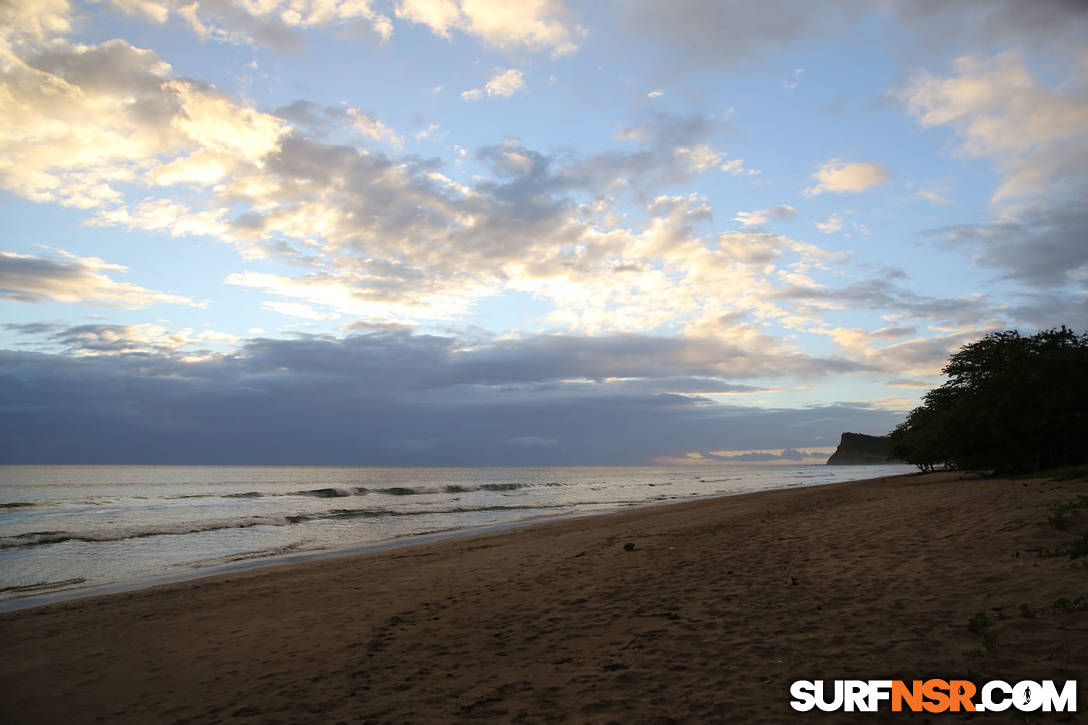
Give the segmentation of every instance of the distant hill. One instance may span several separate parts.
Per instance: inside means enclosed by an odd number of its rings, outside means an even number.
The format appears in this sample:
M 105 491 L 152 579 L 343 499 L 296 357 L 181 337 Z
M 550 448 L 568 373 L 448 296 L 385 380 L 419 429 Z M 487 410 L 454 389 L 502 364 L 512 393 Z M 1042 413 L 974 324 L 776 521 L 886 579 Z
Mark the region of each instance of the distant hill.
M 892 444 L 888 436 L 874 436 L 856 433 L 844 432 L 836 450 L 827 461 L 827 465 L 855 465 L 892 463 L 899 462 L 891 456 Z

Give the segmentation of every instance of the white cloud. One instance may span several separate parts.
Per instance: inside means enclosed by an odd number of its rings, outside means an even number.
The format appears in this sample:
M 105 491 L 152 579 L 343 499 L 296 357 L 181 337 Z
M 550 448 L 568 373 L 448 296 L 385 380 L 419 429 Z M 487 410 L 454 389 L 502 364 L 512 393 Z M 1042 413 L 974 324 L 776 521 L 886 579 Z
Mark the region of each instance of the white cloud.
M 362 112 L 356 108 L 349 108 L 345 110 L 351 119 L 351 125 L 363 135 L 378 141 L 387 140 L 395 148 L 401 148 L 404 140 L 390 128 L 378 119 Z
M 790 78 L 783 82 L 783 88 L 788 92 L 797 88 L 806 72 L 806 68 L 796 68 Z
M 518 2 L 498 0 L 400 0 L 395 8 L 397 17 L 428 26 L 436 34 L 448 38 L 452 30 L 459 30 L 477 37 L 487 45 L 502 50 L 512 51 L 522 48 L 532 51 L 548 50 L 555 56 L 566 55 L 577 50 L 577 42 L 585 31 L 575 23 L 561 0 L 522 0 Z
M 796 214 L 796 210 L 792 206 L 786 205 L 776 206 L 750 212 L 739 211 L 733 221 L 739 221 L 743 227 L 760 226 L 766 224 L 771 220 L 792 220 Z
M 507 69 L 497 68 L 485 87 L 486 92 L 488 96 L 493 96 L 508 97 L 525 87 L 525 84 L 522 71 L 514 69 Z
M 352 23 L 364 23 L 384 41 L 392 36 L 394 29 L 391 18 L 375 10 L 373 0 L 261 0 L 253 2 L 221 3 L 214 0 L 108 0 L 112 5 L 123 12 L 157 24 L 166 23 L 174 13 L 201 38 L 236 44 L 261 44 L 277 49 L 290 49 L 303 43 L 293 31 L 319 27 L 341 26 Z
M 121 201 L 120 185 L 137 182 L 167 185 L 182 183 L 208 184 L 259 162 L 277 147 L 288 126 L 279 118 L 236 103 L 207 84 L 170 78 L 170 66 L 146 50 L 137 49 L 118 39 L 96 46 L 72 45 L 57 39 L 36 54 L 34 67 L 13 56 L 0 72 L 0 93 L 10 100 L 0 105 L 0 186 L 35 201 L 53 201 L 80 208 L 107 208 Z
M 841 230 L 843 226 L 843 220 L 841 215 L 833 213 L 827 219 L 822 222 L 813 222 L 819 231 L 825 234 L 832 234 Z
M 761 171 L 754 169 L 745 168 L 743 159 L 735 159 L 722 163 L 720 170 L 735 176 L 742 175 L 750 175 L 748 176 L 760 175 Z
M 887 172 L 883 164 L 872 162 L 846 162 L 836 158 L 832 158 L 820 166 L 812 175 L 817 182 L 814 186 L 807 188 L 804 193 L 808 196 L 824 193 L 860 193 L 887 182 Z
M 664 95 L 664 91 L 659 89 L 655 89 L 647 93 L 647 97 L 652 99 L 660 97 Z
M 996 328 L 992 324 L 961 330 L 952 331 L 947 334 L 930 337 L 915 337 L 901 342 L 885 344 L 886 337 L 881 331 L 871 332 L 858 328 L 846 328 L 840 327 L 810 330 L 815 333 L 828 336 L 839 352 L 854 360 L 867 363 L 875 368 L 894 374 L 913 377 L 936 377 L 946 362 L 950 353 L 968 342 L 975 340 Z
M 440 128 L 439 124 L 435 123 L 430 123 L 427 127 L 415 133 L 415 138 L 418 140 L 425 140 L 434 137 L 438 132 Z
M 340 315 L 334 312 L 321 312 L 309 305 L 298 303 L 278 301 L 263 301 L 260 308 L 280 313 L 280 314 L 310 320 L 331 320 L 338 319 Z
M 953 203 L 951 199 L 949 199 L 947 195 L 950 190 L 946 187 L 942 186 L 940 187 L 924 187 L 915 193 L 915 197 L 929 201 L 936 204 L 945 205 Z
M 722 119 L 660 114 L 628 134 L 645 145 L 632 153 L 609 151 L 583 158 L 546 155 L 513 141 L 478 150 L 479 175 L 463 182 L 409 157 L 373 153 L 294 131 L 283 117 L 262 113 L 199 82 L 178 80 L 154 54 L 115 41 L 99 46 L 49 45 L 55 58 L 35 69 L 17 65 L 9 72 L 27 75 L 9 87 L 27 96 L 10 125 L 0 127 L 6 155 L 26 162 L 0 167 L 0 182 L 32 198 L 84 204 L 94 209 L 92 222 L 176 235 L 201 234 L 232 244 L 250 261 L 248 270 L 228 275 L 225 282 L 269 295 L 265 309 L 306 318 L 340 314 L 373 321 L 450 320 L 468 312 L 482 298 L 510 291 L 527 293 L 555 307 L 538 321 L 545 327 L 596 333 L 674 329 L 770 348 L 761 333 L 732 316 L 789 321 L 794 303 L 774 298 L 780 286 L 808 281 L 811 270 L 836 262 L 818 247 L 760 231 L 714 232 L 710 202 L 697 195 L 660 195 L 658 190 L 716 167 L 728 173 L 755 173 L 708 144 Z M 341 110 L 360 133 L 396 145 L 400 139 L 382 122 L 353 108 Z M 494 96 L 515 93 L 525 85 L 520 70 L 498 69 L 487 87 Z M 645 202 L 627 218 L 599 200 L 617 195 Z M 262 257 L 285 263 L 289 273 L 256 267 Z M 170 198 L 164 186 L 188 184 L 183 202 Z M 761 211 L 771 218 L 788 218 L 793 208 L 783 206 Z M 46 83 L 62 90 L 58 98 L 34 92 Z M 103 142 L 93 150 L 80 140 L 101 133 Z M 135 114 L 131 100 L 156 112 Z
M 993 197 L 994 201 L 1037 196 L 1047 192 L 1064 179 L 1083 176 L 1088 164 L 1088 87 L 1073 73 L 1073 82 L 1052 88 L 1037 83 L 1020 57 L 1014 54 L 1003 54 L 992 58 L 964 57 L 955 61 L 953 74 L 945 78 L 921 72 L 898 95 L 924 127 L 949 125 L 963 138 L 962 154 L 994 159 L 1003 178 Z
M 522 71 L 514 69 L 495 68 L 491 77 L 483 89 L 475 88 L 461 92 L 461 98 L 466 101 L 475 101 L 482 100 L 486 96 L 510 97 L 525 87 L 525 83 Z
M 16 45 L 28 44 L 39 45 L 54 38 L 66 35 L 71 31 L 73 10 L 68 0 L 9 0 L 0 4 L 0 37 Z
M 719 164 L 724 155 L 706 144 L 701 144 L 693 147 L 676 147 L 675 152 L 676 157 L 684 162 L 692 173 L 699 173 L 710 169 Z

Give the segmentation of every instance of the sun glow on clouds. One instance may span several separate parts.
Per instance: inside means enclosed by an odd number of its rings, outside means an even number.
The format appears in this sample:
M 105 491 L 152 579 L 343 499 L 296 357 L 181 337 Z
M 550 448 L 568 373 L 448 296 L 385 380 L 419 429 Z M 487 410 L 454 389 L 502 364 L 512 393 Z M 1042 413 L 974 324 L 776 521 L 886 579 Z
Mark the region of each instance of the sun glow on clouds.
M 811 383 L 869 391 L 851 414 L 901 410 L 938 372 L 951 349 L 1007 324 L 1056 324 L 1059 312 L 1082 320 L 1088 261 L 1083 242 L 1088 95 L 1081 79 L 1062 82 L 1034 71 L 1026 52 L 963 55 L 944 70 L 908 68 L 899 90 L 873 89 L 924 136 L 946 126 L 956 154 L 938 157 L 916 138 L 876 150 L 855 139 L 878 137 L 871 118 L 842 118 L 826 130 L 836 152 L 806 148 L 804 139 L 762 135 L 782 123 L 735 92 L 729 64 L 759 46 L 787 43 L 807 28 L 804 13 L 771 31 L 760 19 L 771 10 L 753 6 L 731 12 L 736 48 L 702 44 L 706 24 L 650 12 L 594 8 L 592 33 L 562 0 L 273 0 L 235 4 L 206 0 L 104 0 L 95 9 L 51 0 L 0 5 L 0 188 L 45 210 L 63 205 L 78 221 L 74 233 L 112 229 L 110 253 L 40 251 L 25 233 L 0 252 L 0 301 L 23 315 L 39 303 L 135 310 L 165 303 L 185 312 L 184 322 L 51 326 L 45 344 L 58 355 L 183 360 L 191 372 L 296 349 L 331 358 L 357 349 L 405 360 L 425 349 L 435 360 L 427 375 L 475 393 L 521 404 L 554 396 L 611 396 L 689 416 L 746 401 L 749 415 L 774 401 L 859 400 L 815 391 Z M 110 11 L 134 23 L 186 28 L 177 44 L 197 52 L 253 54 L 240 74 L 216 76 L 223 88 L 196 76 L 183 50 L 159 53 L 120 38 L 91 43 L 80 32 Z M 341 52 L 385 60 L 410 104 L 375 81 L 354 96 L 318 77 L 302 79 L 273 53 L 300 53 L 327 41 Z M 143 277 L 147 255 L 202 255 L 211 243 L 238 264 L 203 271 L 232 304 L 194 299 L 178 276 Z M 835 95 L 834 79 L 798 67 L 789 77 L 753 66 L 750 70 L 802 114 L 821 112 Z M 799 460 L 820 447 L 763 449 L 720 441 L 670 449 L 684 461 Z M 617 31 L 599 18 L 638 24 L 649 13 L 655 26 L 630 28 L 632 41 L 668 51 L 669 73 L 646 77 L 621 45 L 595 41 Z M 207 306 L 237 331 L 274 329 L 280 320 L 311 335 L 292 347 L 241 339 L 192 317 Z M 941 257 L 941 270 L 969 263 L 998 270 L 1000 279 L 949 284 L 919 276 L 924 256 Z M 962 159 L 984 159 L 1000 177 L 981 213 L 958 173 Z M 565 441 L 551 429 L 508 435 L 526 450 L 562 451 Z M 695 100 L 688 82 L 712 65 L 723 87 Z M 571 126 L 548 128 L 556 102 L 570 104 Z M 383 374 L 406 391 L 422 387 L 395 365 Z M 722 7 L 698 0 L 699 15 L 716 16 Z M 887 12 L 923 22 L 895 2 Z M 3 328 L 33 336 L 33 322 Z M 993 22 L 1019 11 L 1000 3 Z M 314 100 L 282 97 L 303 88 Z M 912 219 L 916 207 L 940 221 Z M 851 210 L 836 205 L 853 194 Z
M 47 299 L 69 303 L 94 303 L 125 309 L 141 309 L 160 303 L 190 306 L 204 306 L 207 302 L 197 302 L 187 297 L 165 293 L 112 279 L 108 273 L 124 273 L 128 271 L 125 266 L 108 263 L 96 257 L 82 258 L 63 250 L 54 250 L 60 258 L 50 258 L 0 251 L 0 299 L 31 303 Z
M 824 193 L 860 193 L 887 182 L 887 172 L 883 164 L 872 162 L 847 162 L 834 158 L 822 164 L 811 176 L 817 183 L 805 190 L 805 196 L 812 196 Z

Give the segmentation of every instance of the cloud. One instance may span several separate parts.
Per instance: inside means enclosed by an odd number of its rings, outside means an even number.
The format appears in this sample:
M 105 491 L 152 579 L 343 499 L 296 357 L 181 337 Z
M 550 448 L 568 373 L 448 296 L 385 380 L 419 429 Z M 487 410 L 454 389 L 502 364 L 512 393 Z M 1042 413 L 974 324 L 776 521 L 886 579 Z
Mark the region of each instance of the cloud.
M 55 38 L 65 36 L 72 30 L 73 10 L 68 0 L 10 0 L 0 5 L 0 36 L 16 45 L 40 45 Z
M 744 159 L 735 159 L 724 162 L 720 167 L 720 170 L 735 176 L 742 175 L 747 175 L 751 176 L 761 174 L 759 170 L 744 168 Z
M 825 193 L 860 193 L 887 182 L 887 173 L 883 164 L 872 162 L 846 162 L 836 158 L 832 158 L 820 166 L 812 175 L 817 184 L 804 190 L 806 197 Z
M 118 39 L 97 46 L 71 45 L 58 39 L 41 49 L 27 49 L 24 58 L 13 58 L 0 69 L 0 89 L 11 101 L 0 106 L 0 186 L 35 201 L 53 201 L 79 208 L 104 208 L 117 205 L 124 197 L 118 187 L 136 181 L 170 185 L 183 183 L 208 184 L 252 167 L 277 146 L 287 127 L 281 119 L 235 103 L 212 87 L 195 81 L 171 78 L 170 67 L 149 51 L 135 48 Z
M 886 343 L 886 336 L 856 328 L 834 328 L 816 329 L 812 331 L 829 337 L 840 354 L 857 361 L 863 361 L 877 369 L 898 375 L 913 376 L 936 376 L 946 363 L 950 354 L 964 345 L 981 337 L 988 332 L 996 330 L 999 326 L 995 325 L 978 329 L 968 329 L 930 337 L 918 337 L 900 342 Z M 889 409 L 904 410 L 902 397 L 885 400 Z M 879 399 L 872 404 L 880 405 Z M 911 403 L 906 409 L 913 407 Z
M 1001 180 L 991 199 L 996 209 L 990 223 L 949 226 L 930 231 L 949 245 L 971 250 L 973 265 L 1001 270 L 1005 276 L 1035 289 L 1075 284 L 1088 289 L 1088 252 L 1082 235 L 1088 220 L 1088 119 L 1088 87 L 1075 72 L 1046 84 L 1036 80 L 1019 54 L 1005 53 L 991 57 L 963 56 L 954 63 L 951 75 L 943 77 L 922 71 L 897 94 L 924 127 L 950 126 L 962 141 L 959 153 L 969 158 L 991 158 Z M 1055 7 L 1040 8 L 1040 16 L 1050 17 Z
M 792 220 L 796 214 L 796 210 L 791 206 L 785 204 L 776 206 L 750 212 L 738 212 L 734 219 L 739 222 L 745 227 L 760 227 L 772 220 L 787 221 Z
M 1021 208 L 1013 219 L 985 224 L 962 224 L 934 229 L 927 233 L 939 238 L 947 245 L 967 248 L 973 252 L 972 263 L 977 266 L 1003 270 L 1006 276 L 1031 287 L 1040 288 L 1053 288 L 1076 283 L 1083 289 L 1088 289 L 1088 246 L 1083 235 L 1088 227 L 1088 203 L 1082 199 L 1054 206 L 1033 204 Z
M 304 31 L 316 28 L 334 28 L 351 32 L 360 27 L 383 42 L 389 41 L 395 33 L 394 20 L 376 7 L 388 5 L 374 0 L 265 0 L 258 2 L 237 3 L 224 0 L 108 0 L 114 7 L 145 22 L 163 24 L 173 20 L 186 26 L 202 39 L 233 44 L 255 44 L 281 52 L 297 51 L 306 44 Z M 555 57 L 575 52 L 585 32 L 576 22 L 572 14 L 560 0 L 530 0 L 513 4 L 489 0 L 398 0 L 393 10 L 398 19 L 423 25 L 439 36 L 449 38 L 455 29 L 481 40 L 487 47 L 504 51 L 547 51 Z
M 980 294 L 970 294 L 958 297 L 935 297 L 918 294 L 890 277 L 858 281 L 839 288 L 822 287 L 811 283 L 786 285 L 771 292 L 772 299 L 789 301 L 791 314 L 807 320 L 807 324 L 817 324 L 828 311 L 849 309 L 888 310 L 895 319 L 926 320 L 935 326 L 987 330 L 995 320 L 1016 319 L 1009 309 L 1004 308 Z
M 687 63 L 699 68 L 733 64 L 787 42 L 816 26 L 836 27 L 844 14 L 834 2 L 822 7 L 820 13 L 800 13 L 789 0 L 774 0 L 757 4 L 736 0 L 682 0 L 677 4 L 666 5 L 654 0 L 630 0 L 619 5 L 621 27 L 625 35 L 661 44 L 667 48 L 667 57 L 678 63 Z
M 817 40 L 849 39 L 859 23 L 875 13 L 896 17 L 910 42 L 906 49 L 926 58 L 938 55 L 938 49 L 972 47 L 983 49 L 1001 45 L 1054 51 L 1058 49 L 1075 57 L 1083 47 L 1082 40 L 1088 28 L 1088 14 L 1083 3 L 1074 0 L 1030 3 L 1013 0 L 966 0 L 956 3 L 918 2 L 914 0 L 890 0 L 877 6 L 863 0 L 832 0 L 821 4 L 819 12 L 798 12 L 794 2 L 783 0 L 753 3 L 742 0 L 683 0 L 668 4 L 650 0 L 629 0 L 619 5 L 619 25 L 626 42 L 635 37 L 641 48 L 653 43 L 664 49 L 660 55 L 675 65 L 669 71 L 686 70 L 698 71 L 740 65 L 749 59 L 773 55 L 789 44 Z
M 526 87 L 522 71 L 514 69 L 495 68 L 490 79 L 483 89 L 475 88 L 461 92 L 461 99 L 468 101 L 475 101 L 480 100 L 487 96 L 509 97 Z
M 842 228 L 843 222 L 841 215 L 833 213 L 827 219 L 822 222 L 813 222 L 819 231 L 825 234 L 831 234 L 839 232 Z
M 1038 84 L 1017 54 L 1008 53 L 989 58 L 966 56 L 955 61 L 953 75 L 943 78 L 922 71 L 897 95 L 924 127 L 951 126 L 964 141 L 960 152 L 969 157 L 994 159 L 1003 181 L 992 197 L 994 201 L 1036 197 L 1051 193 L 1062 182 L 1073 179 L 1083 186 L 1088 160 L 1088 87 L 1072 73 L 1071 82 L 1057 89 Z
M 347 108 L 346 112 L 350 119 L 353 127 L 360 133 L 365 136 L 379 141 L 386 140 L 395 148 L 399 149 L 403 147 L 403 139 L 380 120 L 364 113 L 355 108 Z
M 940 187 L 926 186 L 916 192 L 915 197 L 921 199 L 937 204 L 942 205 L 953 204 L 952 200 L 947 197 L 949 190 L 947 187 L 941 186 Z
M 109 0 L 110 4 L 125 13 L 155 24 L 164 24 L 175 18 L 203 39 L 234 44 L 258 44 L 283 53 L 300 49 L 305 42 L 301 31 L 313 28 L 336 27 L 341 28 L 364 27 L 384 42 L 393 35 L 394 27 L 389 17 L 375 10 L 373 0 L 267 0 L 257 3 L 236 3 L 223 0 Z
M 485 298 L 511 292 L 526 294 L 547 306 L 535 323 L 546 329 L 599 333 L 687 330 L 696 335 L 717 334 L 726 342 L 764 337 L 743 325 L 722 323 L 736 313 L 791 324 L 796 316 L 819 310 L 817 300 L 776 295 L 776 291 L 807 282 L 809 271 L 844 261 L 814 245 L 759 231 L 721 232 L 712 228 L 714 210 L 704 196 L 670 192 L 712 166 L 736 169 L 715 146 L 715 137 L 728 129 L 726 118 L 654 112 L 620 132 L 638 146 L 582 155 L 566 150 L 546 154 L 513 140 L 477 149 L 478 173 L 465 182 L 450 177 L 437 159 L 398 153 L 399 134 L 359 109 L 322 107 L 302 100 L 265 114 L 204 84 L 178 78 L 153 54 L 114 40 L 100 46 L 76 46 L 60 41 L 26 51 L 29 61 L 9 66 L 9 88 L 27 102 L 13 105 L 17 130 L 3 139 L 16 163 L 0 168 L 0 182 L 30 198 L 85 205 L 95 210 L 89 222 L 176 235 L 204 235 L 235 246 L 245 261 L 244 269 L 227 272 L 225 282 L 251 291 L 272 309 L 331 319 L 337 313 L 379 323 L 456 319 Z M 344 145 L 340 132 L 348 124 L 386 149 Z M 495 89 L 504 93 L 517 85 L 502 68 Z M 102 143 L 92 150 L 81 139 L 101 133 Z M 170 198 L 185 184 L 185 204 Z M 62 90 L 42 95 L 43 83 Z M 140 197 L 128 198 L 139 183 Z
M 496 68 L 491 78 L 485 86 L 485 90 L 488 96 L 492 96 L 509 97 L 526 86 L 521 70 Z
M 686 358 L 685 342 L 633 337 L 606 340 L 541 338 L 465 349 L 463 341 L 393 328 L 337 339 L 310 337 L 284 340 L 252 339 L 231 353 L 194 355 L 183 345 L 148 329 L 107 328 L 66 329 L 52 334 L 87 354 L 0 353 L 0 406 L 22 413 L 0 419 L 0 461 L 314 463 L 486 465 L 620 463 L 645 462 L 686 450 L 752 450 L 769 445 L 795 449 L 833 444 L 842 430 L 889 430 L 897 420 L 891 413 L 851 406 L 769 411 L 714 404 L 702 398 L 626 389 L 602 376 L 608 373 L 651 372 Z M 720 350 L 716 358 L 690 358 L 689 369 L 723 369 L 732 364 Z M 403 441 L 427 442 L 405 448 Z
M 789 79 L 783 82 L 783 88 L 788 92 L 795 90 L 800 84 L 802 79 L 806 72 L 806 68 L 796 68 Z
M 824 447 L 815 449 L 799 450 L 795 448 L 777 449 L 766 449 L 742 451 L 710 451 L 707 455 L 712 460 L 735 462 L 754 462 L 761 463 L 776 462 L 797 463 L 815 461 L 824 462 L 834 451 L 835 447 Z
M 261 308 L 279 313 L 287 316 L 296 317 L 309 320 L 328 320 L 337 319 L 340 317 L 339 313 L 333 312 L 321 312 L 308 305 L 300 303 L 276 301 L 267 301 L 261 302 Z
M 157 304 L 169 304 L 191 306 L 202 306 L 190 298 L 148 289 L 130 283 L 115 281 L 108 273 L 126 273 L 127 267 L 107 263 L 96 257 L 82 258 L 62 250 L 57 250 L 59 257 L 50 258 L 0 251 L 0 298 L 29 303 L 36 303 L 48 300 L 70 303 L 95 304 L 128 309 L 141 309 Z
M 424 140 L 432 138 L 437 134 L 440 129 L 440 125 L 436 123 L 429 123 L 427 127 L 415 133 L 415 138 L 418 140 Z
M 677 147 L 674 153 L 688 168 L 691 173 L 699 173 L 711 169 L 722 161 L 723 154 L 714 150 L 709 144 L 701 144 L 693 147 Z
M 659 89 L 655 89 L 647 93 L 647 97 L 652 99 L 662 97 L 665 92 Z
M 512 4 L 501 0 L 400 0 L 395 8 L 397 17 L 416 23 L 425 25 L 438 35 L 449 38 L 452 30 L 458 30 L 477 37 L 490 47 L 505 51 L 525 50 L 534 51 L 550 51 L 553 56 L 566 55 L 577 51 L 579 39 L 586 33 L 574 20 L 572 14 L 560 0 L 529 0 Z

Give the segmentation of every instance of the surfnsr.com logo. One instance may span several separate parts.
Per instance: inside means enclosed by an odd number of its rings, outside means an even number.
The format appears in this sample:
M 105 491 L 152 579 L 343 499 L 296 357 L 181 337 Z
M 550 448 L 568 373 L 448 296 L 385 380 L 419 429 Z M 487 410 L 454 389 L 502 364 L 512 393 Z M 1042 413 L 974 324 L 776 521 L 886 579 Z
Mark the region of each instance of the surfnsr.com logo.
M 870 712 L 886 709 L 896 712 L 904 711 L 938 713 L 949 712 L 998 712 L 1013 709 L 1025 712 L 1076 712 L 1076 680 L 1067 680 L 1060 686 L 1051 680 L 1033 681 L 1027 680 L 1013 683 L 993 679 L 979 686 L 968 680 L 927 679 L 910 681 L 896 680 L 835 680 L 831 682 L 803 680 L 794 681 L 790 688 L 791 706 L 794 710 L 804 712 L 816 709 L 823 711 Z

